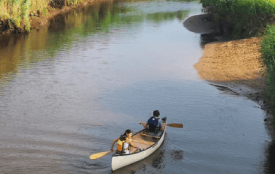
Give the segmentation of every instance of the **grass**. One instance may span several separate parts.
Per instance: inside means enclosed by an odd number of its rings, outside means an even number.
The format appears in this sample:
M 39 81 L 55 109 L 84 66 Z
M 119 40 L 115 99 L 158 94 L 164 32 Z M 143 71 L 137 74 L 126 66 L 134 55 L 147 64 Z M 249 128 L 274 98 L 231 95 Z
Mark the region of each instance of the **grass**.
M 13 25 L 17 28 L 21 28 L 23 30 L 30 30 L 30 16 L 38 16 L 42 14 L 43 15 L 47 16 L 48 12 L 48 7 L 51 5 L 56 8 L 60 8 L 63 6 L 74 6 L 84 1 L 85 0 L 0 0 L 0 21 L 3 21 L 10 20 Z
M 44 12 L 48 5 L 48 0 L 1 0 L 0 3 L 0 20 L 4 21 L 5 20 L 10 19 L 11 21 L 15 26 L 15 27 L 20 28 L 24 26 L 26 30 L 30 30 L 30 22 L 29 18 L 30 14 L 37 15 L 37 13 Z
M 274 20 L 275 8 L 275 0 L 200 0 L 204 8 L 210 6 L 215 8 L 209 8 L 209 11 L 216 14 L 216 22 L 218 22 L 222 19 L 230 23 L 234 24 L 233 29 L 232 27 L 233 38 L 243 38 L 257 35 L 258 32 L 262 32 L 262 29 L 266 27 L 268 23 Z
M 209 6 L 215 6 L 220 9 L 221 9 L 226 13 L 234 13 L 239 14 L 237 13 L 248 14 L 273 14 L 275 11 L 275 0 L 200 0 L 200 1 L 204 7 Z
M 268 99 L 271 110 L 272 115 L 275 116 L 275 25 L 271 25 L 267 27 L 264 33 L 264 38 L 261 44 L 261 52 L 263 56 L 263 59 L 268 71 L 267 76 L 268 85 L 267 98 Z M 273 121 L 273 125 L 275 128 L 275 121 Z

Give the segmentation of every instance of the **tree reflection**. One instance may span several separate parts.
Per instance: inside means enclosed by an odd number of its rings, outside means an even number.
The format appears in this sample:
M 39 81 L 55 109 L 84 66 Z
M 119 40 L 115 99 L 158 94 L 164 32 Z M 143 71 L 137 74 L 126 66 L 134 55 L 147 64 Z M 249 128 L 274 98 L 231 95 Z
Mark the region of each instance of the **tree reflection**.
M 1 54 L 0 61 L 0 80 L 4 78 L 11 78 L 10 74 L 17 74 L 19 67 L 32 67 L 31 64 L 51 58 L 52 58 L 62 49 L 70 49 L 73 45 L 74 41 L 89 37 L 93 35 L 102 33 L 112 37 L 117 32 L 109 32 L 115 29 L 116 31 L 123 30 L 134 30 L 140 26 L 142 26 L 143 21 L 148 21 L 151 23 L 155 23 L 159 24 L 163 21 L 170 21 L 176 19 L 181 20 L 188 16 L 189 10 L 168 10 L 163 6 L 164 9 L 158 9 L 158 3 L 152 3 L 153 6 L 147 11 L 142 11 L 143 5 L 148 7 L 148 2 L 152 2 L 154 1 L 141 2 L 145 4 L 138 5 L 134 4 L 138 1 L 131 1 L 128 0 L 124 1 L 112 1 L 98 2 L 90 6 L 57 16 L 50 21 L 50 26 L 39 30 L 34 30 L 27 35 L 13 35 L 6 37 L 0 37 L 0 50 Z M 153 13 L 150 9 L 154 9 L 155 9 Z M 167 1 L 163 1 L 164 5 Z

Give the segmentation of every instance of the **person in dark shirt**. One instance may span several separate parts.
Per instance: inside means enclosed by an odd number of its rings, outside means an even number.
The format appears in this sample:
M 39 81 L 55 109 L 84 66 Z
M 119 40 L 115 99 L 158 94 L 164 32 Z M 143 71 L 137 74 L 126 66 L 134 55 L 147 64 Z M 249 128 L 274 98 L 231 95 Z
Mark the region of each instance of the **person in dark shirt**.
M 158 133 L 161 129 L 163 131 L 166 125 L 165 123 L 162 123 L 162 121 L 159 116 L 160 114 L 161 113 L 157 110 L 153 111 L 153 116 L 152 116 L 148 119 L 147 123 L 141 122 L 143 123 L 139 123 L 144 126 L 143 127 L 148 129 L 149 133 L 150 132 Z

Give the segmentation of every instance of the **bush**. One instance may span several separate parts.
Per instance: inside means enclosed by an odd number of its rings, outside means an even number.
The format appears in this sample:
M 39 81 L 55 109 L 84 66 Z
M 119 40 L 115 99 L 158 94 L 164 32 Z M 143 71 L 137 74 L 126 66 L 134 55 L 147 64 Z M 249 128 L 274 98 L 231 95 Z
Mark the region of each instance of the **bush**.
M 261 54 L 262 52 L 264 62 L 267 68 L 268 74 L 268 78 L 267 76 L 268 82 L 268 97 L 273 101 L 275 101 L 275 27 L 274 25 L 272 26 L 268 26 L 265 31 L 264 35 L 265 35 L 263 40 L 261 44 Z M 275 105 L 275 102 L 273 102 L 274 103 Z
M 30 15 L 34 15 L 38 16 L 42 14 L 47 15 L 48 11 L 47 9 L 50 4 L 52 4 L 56 5 L 56 7 L 60 8 L 65 5 L 70 6 L 74 6 L 81 2 L 85 1 L 83 0 L 0 0 L 0 21 L 4 21 L 10 19 L 8 20 L 12 21 L 13 25 L 18 28 L 22 28 L 24 26 L 26 30 L 30 30 Z M 0 28 L 1 30 L 1 25 Z

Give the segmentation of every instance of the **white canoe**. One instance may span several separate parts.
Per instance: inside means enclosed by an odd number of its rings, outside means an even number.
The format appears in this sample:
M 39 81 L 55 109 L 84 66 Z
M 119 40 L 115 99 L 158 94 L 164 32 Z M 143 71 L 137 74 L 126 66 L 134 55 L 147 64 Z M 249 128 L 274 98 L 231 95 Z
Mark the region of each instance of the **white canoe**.
M 133 135 L 133 139 L 146 141 L 146 143 L 147 144 L 134 142 L 135 146 L 139 147 L 143 149 L 142 151 L 130 154 L 123 154 L 123 155 L 115 153 L 112 157 L 112 169 L 113 171 L 118 169 L 136 162 L 141 160 L 147 157 L 157 150 L 160 147 L 164 140 L 166 130 L 166 126 L 163 132 L 162 130 L 160 134 L 159 132 L 159 138 L 151 137 L 142 135 L 144 130 L 141 131 Z

